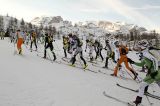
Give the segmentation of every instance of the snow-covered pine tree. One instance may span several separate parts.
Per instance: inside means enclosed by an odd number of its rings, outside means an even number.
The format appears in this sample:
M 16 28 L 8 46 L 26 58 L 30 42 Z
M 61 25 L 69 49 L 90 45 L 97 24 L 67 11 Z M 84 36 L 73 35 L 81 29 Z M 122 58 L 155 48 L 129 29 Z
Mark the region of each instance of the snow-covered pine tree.
M 20 23 L 20 27 L 23 31 L 25 28 L 25 23 L 23 17 Z
M 1 32 L 4 28 L 3 16 L 0 16 L 0 30 Z

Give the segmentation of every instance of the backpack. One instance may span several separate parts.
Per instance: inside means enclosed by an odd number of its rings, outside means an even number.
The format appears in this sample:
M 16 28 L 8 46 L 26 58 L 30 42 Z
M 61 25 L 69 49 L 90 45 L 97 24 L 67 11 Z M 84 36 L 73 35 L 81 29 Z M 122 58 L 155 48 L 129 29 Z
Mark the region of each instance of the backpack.
M 122 55 L 124 55 L 128 54 L 128 48 L 124 46 L 121 46 L 120 49 Z
M 149 53 L 153 56 L 158 60 L 158 66 L 160 66 L 160 50 L 149 50 Z

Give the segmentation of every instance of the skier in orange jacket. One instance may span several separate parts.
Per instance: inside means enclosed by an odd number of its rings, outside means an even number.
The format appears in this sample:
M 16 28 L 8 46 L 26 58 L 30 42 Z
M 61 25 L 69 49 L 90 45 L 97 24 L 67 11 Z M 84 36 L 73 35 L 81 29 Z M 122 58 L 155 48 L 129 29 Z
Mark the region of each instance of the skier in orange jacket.
M 21 30 L 17 30 L 17 45 L 18 53 L 21 54 L 22 54 L 22 49 L 21 45 L 23 44 L 23 36 L 21 32 L 19 31 Z
M 119 49 L 120 58 L 118 59 L 117 64 L 114 70 L 114 73 L 110 75 L 115 76 L 117 76 L 118 70 L 120 67 L 121 69 L 121 65 L 124 61 L 124 63 L 127 69 L 131 71 L 134 76 L 134 81 L 136 79 L 138 74 L 134 71 L 133 71 L 132 67 L 131 69 L 128 63 L 128 59 L 130 58 L 127 57 L 128 51 L 129 51 L 127 47 L 123 45 L 119 45 L 119 43 L 116 47 L 120 48 Z

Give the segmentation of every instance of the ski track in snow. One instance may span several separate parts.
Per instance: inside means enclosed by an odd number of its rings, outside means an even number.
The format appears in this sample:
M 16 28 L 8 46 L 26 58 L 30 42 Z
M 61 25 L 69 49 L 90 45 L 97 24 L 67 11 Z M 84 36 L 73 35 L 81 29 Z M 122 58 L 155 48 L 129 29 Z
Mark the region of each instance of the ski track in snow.
M 31 52 L 23 45 L 23 56 L 18 55 L 14 55 L 14 45 L 8 42 L 10 41 L 6 38 L 5 40 L 0 40 L 0 100 L 0 106 L 124 106 L 124 104 L 116 102 L 108 98 L 104 97 L 102 93 L 104 91 L 113 96 L 129 102 L 134 100 L 137 94 L 120 88 L 116 86 L 117 82 L 137 90 L 140 85 L 133 81 L 121 79 L 99 73 L 93 73 L 88 71 L 84 71 L 80 69 L 71 67 L 63 64 L 52 63 L 37 56 L 37 52 Z M 57 55 L 58 61 L 62 61 L 61 58 L 63 57 L 62 41 L 57 41 L 53 43 Z M 113 71 L 92 66 L 91 63 L 88 63 L 90 69 L 97 70 L 101 70 L 109 74 L 113 73 Z M 160 90 L 158 86 L 154 84 L 148 89 L 152 94 L 154 89 L 159 96 L 160 94 Z M 160 101 L 150 98 L 149 99 L 155 104 L 152 106 L 159 106 Z M 144 95 L 143 101 L 143 105 L 150 106 L 146 98 Z M 129 54 L 134 60 L 137 59 L 136 55 Z M 37 45 L 40 47 L 39 51 L 43 51 L 43 45 Z M 143 73 L 138 74 L 143 77 L 146 75 Z M 100 66 L 102 66 L 105 64 L 99 62 Z M 85 57 L 87 57 L 86 53 L 84 52 Z M 110 64 L 110 68 L 114 67 Z M 43 57 L 43 53 L 38 53 L 41 54 Z M 126 74 L 127 78 L 129 76 Z

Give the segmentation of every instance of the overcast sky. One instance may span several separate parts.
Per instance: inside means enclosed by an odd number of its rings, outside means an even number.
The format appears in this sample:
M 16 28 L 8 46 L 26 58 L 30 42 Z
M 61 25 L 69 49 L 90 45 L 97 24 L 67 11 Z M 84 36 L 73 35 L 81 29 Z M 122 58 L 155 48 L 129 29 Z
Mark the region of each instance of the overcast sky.
M 31 21 L 34 17 L 43 16 L 41 15 L 50 16 L 61 16 L 65 19 L 71 21 L 78 22 L 76 21 L 96 20 L 100 20 L 117 21 L 121 21 L 129 23 L 133 23 L 151 29 L 157 28 L 160 29 L 160 0 L 0 0 L 0 14 L 2 15 L 6 15 L 7 13 L 11 16 L 16 17 L 20 19 L 23 17 L 25 21 Z

